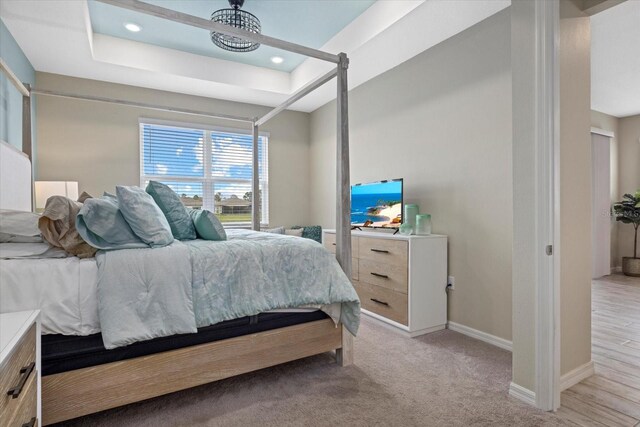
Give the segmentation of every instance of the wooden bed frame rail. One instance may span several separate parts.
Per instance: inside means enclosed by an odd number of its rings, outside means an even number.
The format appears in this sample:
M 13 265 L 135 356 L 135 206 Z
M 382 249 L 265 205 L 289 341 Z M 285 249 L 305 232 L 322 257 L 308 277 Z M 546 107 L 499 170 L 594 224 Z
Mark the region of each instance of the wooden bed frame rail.
M 326 352 L 336 350 L 336 360 L 342 367 L 353 363 L 353 337 L 340 323 L 337 327 L 330 318 L 316 321 L 150 355 L 42 377 L 42 391 L 43 425 L 51 424 L 208 383 Z

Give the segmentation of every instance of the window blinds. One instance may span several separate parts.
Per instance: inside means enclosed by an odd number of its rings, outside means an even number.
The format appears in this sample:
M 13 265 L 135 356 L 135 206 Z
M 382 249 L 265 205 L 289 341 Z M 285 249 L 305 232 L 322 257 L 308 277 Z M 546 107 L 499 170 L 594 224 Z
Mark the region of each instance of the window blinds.
M 237 224 L 251 223 L 250 215 L 253 198 L 251 190 L 253 142 L 251 134 L 213 129 L 197 129 L 178 126 L 140 122 L 141 176 L 141 185 L 146 186 L 149 180 L 157 180 L 168 185 L 181 196 L 183 203 L 190 207 L 208 209 L 216 213 L 223 222 Z M 268 138 L 260 135 L 258 146 L 260 193 L 262 224 L 268 224 Z

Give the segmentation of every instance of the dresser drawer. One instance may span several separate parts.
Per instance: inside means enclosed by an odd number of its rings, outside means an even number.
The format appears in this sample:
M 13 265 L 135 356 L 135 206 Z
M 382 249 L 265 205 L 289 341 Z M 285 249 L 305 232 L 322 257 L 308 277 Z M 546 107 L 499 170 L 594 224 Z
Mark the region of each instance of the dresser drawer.
M 336 251 L 336 235 L 332 233 L 323 233 L 323 244 L 326 249 L 333 253 L 337 252 Z M 359 237 L 351 237 L 352 247 L 352 255 L 354 258 L 358 258 L 358 243 Z
M 362 308 L 387 318 L 395 321 L 404 325 L 408 325 L 408 302 L 407 295 L 402 293 L 398 292 L 379 286 L 361 282 L 355 282 L 354 285 L 360 299 Z
M 407 267 L 408 253 L 408 242 L 401 240 L 384 239 L 369 237 L 359 237 L 359 258 L 390 264 Z
M 36 393 L 37 385 L 33 387 L 32 383 L 36 383 L 37 373 L 34 365 L 27 377 L 28 369 L 36 360 L 36 326 L 34 324 L 14 348 L 11 354 L 5 362 L 0 367 L 0 419 L 5 420 L 12 420 L 29 409 L 32 399 L 34 402 L 37 398 L 35 394 L 31 395 L 28 393 Z M 23 385 L 19 395 L 15 398 L 7 393 L 23 382 Z M 29 421 L 32 417 L 36 416 L 36 412 L 34 408 L 31 417 L 20 422 L 20 426 Z M 26 381 L 20 381 L 26 377 Z M 24 368 L 25 372 L 21 372 Z
M 34 371 L 27 381 L 21 394 L 21 398 L 15 399 L 20 401 L 20 402 L 7 426 L 23 427 L 24 425 L 37 427 L 39 424 L 37 418 L 37 376 Z M 29 422 L 34 419 L 33 425 Z
M 406 294 L 408 293 L 407 265 L 390 264 L 362 258 L 359 262 L 359 281 L 376 285 Z

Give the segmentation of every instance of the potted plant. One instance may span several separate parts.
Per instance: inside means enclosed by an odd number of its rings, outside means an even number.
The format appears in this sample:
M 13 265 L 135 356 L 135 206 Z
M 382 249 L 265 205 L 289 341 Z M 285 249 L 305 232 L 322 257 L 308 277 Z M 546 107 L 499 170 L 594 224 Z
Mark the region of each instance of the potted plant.
M 627 224 L 632 224 L 635 230 L 634 241 L 634 248 L 633 257 L 623 257 L 622 269 L 624 274 L 629 276 L 640 277 L 640 259 L 638 256 L 638 229 L 640 226 L 640 189 L 633 195 L 629 194 L 625 194 L 622 201 L 618 202 L 613 205 L 613 211 L 617 221 Z

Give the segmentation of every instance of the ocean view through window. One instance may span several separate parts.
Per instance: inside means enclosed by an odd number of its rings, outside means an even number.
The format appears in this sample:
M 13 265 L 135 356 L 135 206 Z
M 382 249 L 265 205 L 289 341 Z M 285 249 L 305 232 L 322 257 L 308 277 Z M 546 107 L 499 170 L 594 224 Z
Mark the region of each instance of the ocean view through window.
M 140 185 L 145 187 L 150 180 L 159 181 L 171 187 L 180 197 L 182 201 L 188 208 L 211 210 L 225 226 L 250 226 L 252 207 L 254 200 L 252 192 L 252 167 L 253 141 L 250 131 L 163 122 L 148 120 L 140 120 Z M 258 149 L 260 191 L 257 198 L 261 208 L 261 224 L 268 225 L 268 136 L 260 133 Z

